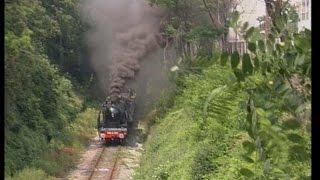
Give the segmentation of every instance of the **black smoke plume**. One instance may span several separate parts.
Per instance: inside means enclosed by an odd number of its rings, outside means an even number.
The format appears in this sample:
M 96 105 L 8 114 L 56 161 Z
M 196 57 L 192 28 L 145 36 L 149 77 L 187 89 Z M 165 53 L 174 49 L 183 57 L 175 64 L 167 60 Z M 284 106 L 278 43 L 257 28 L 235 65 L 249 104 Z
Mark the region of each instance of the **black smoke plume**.
M 130 80 L 134 79 L 140 68 L 140 62 L 146 58 L 150 54 L 160 49 L 158 44 L 159 36 L 159 25 L 163 13 L 158 9 L 152 8 L 143 0 L 88 0 L 82 4 L 83 6 L 83 14 L 89 18 L 89 23 L 91 21 L 92 29 L 88 34 L 88 40 L 91 51 L 91 63 L 97 74 L 101 85 L 107 89 L 106 94 L 109 94 L 113 100 L 116 100 L 119 94 L 128 83 Z

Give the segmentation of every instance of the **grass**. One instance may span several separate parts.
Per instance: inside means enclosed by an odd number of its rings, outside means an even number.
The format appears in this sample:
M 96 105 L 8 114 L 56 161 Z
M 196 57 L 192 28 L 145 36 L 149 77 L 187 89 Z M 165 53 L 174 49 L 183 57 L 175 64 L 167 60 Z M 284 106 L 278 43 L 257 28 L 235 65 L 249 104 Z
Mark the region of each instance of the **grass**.
M 55 179 L 51 176 L 48 176 L 43 170 L 31 168 L 25 168 L 13 177 L 9 177 L 5 179 L 12 180 L 31 180 L 29 179 L 36 180 L 51 180 Z

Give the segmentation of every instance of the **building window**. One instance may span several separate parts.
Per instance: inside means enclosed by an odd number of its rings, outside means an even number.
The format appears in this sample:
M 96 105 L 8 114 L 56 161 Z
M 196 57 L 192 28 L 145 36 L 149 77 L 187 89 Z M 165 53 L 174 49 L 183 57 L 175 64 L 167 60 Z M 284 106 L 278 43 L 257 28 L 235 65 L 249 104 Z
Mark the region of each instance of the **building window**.
M 309 0 L 306 0 L 306 16 L 305 14 L 307 21 L 309 18 Z

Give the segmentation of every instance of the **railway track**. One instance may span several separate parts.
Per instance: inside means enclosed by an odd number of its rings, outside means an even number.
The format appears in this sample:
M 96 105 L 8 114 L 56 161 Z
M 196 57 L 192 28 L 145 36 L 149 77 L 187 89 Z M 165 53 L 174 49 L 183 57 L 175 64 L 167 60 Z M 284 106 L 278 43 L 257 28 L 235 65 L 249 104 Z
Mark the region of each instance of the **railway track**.
M 121 147 L 118 148 L 118 153 L 116 155 L 115 161 L 112 167 L 111 174 L 110 172 L 109 180 L 112 180 L 114 176 L 114 173 L 116 169 L 117 163 L 118 165 L 119 155 L 120 150 L 121 152 Z
M 95 162 L 91 172 L 88 178 L 88 180 L 96 180 L 100 179 L 109 180 L 113 180 L 115 177 L 119 159 L 120 157 L 119 153 L 121 152 L 121 146 L 119 147 L 106 147 L 104 145 L 101 151 L 98 156 L 97 160 Z

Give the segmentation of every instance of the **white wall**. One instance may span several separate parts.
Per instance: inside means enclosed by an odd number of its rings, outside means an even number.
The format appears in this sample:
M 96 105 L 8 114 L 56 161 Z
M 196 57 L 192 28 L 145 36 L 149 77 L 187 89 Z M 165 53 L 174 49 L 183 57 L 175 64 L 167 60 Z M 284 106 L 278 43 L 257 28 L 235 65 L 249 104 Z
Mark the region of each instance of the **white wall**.
M 266 10 L 264 0 L 240 0 L 240 4 L 238 5 L 237 9 L 240 13 L 241 14 L 240 18 L 239 22 L 240 21 L 243 23 L 247 21 L 248 21 L 249 25 L 249 27 L 252 26 L 256 27 L 259 26 L 259 23 L 257 19 L 259 17 L 266 15 Z
M 239 23 L 244 24 L 242 23 L 248 22 L 250 27 L 252 26 L 257 27 L 259 26 L 259 22 L 257 19 L 257 18 L 265 15 L 266 14 L 266 10 L 264 0 L 238 0 L 238 5 L 236 9 L 240 14 Z M 228 41 L 231 42 L 237 42 L 243 40 L 241 37 L 237 36 L 236 35 L 232 28 L 229 28 Z
M 243 23 L 247 21 L 249 23 L 249 27 L 254 26 L 254 27 L 258 27 L 260 22 L 256 19 L 259 17 L 265 16 L 266 14 L 266 8 L 264 0 L 239 0 L 238 3 L 237 9 L 240 13 L 240 17 L 239 22 Z M 310 29 L 311 31 L 311 0 L 293 0 L 289 0 L 289 4 L 290 3 L 297 6 L 297 11 L 299 15 L 300 21 L 299 19 L 298 26 L 300 32 L 304 27 Z M 240 41 L 241 39 L 240 37 L 236 37 L 235 33 L 231 27 L 229 30 L 228 39 L 228 41 L 231 42 Z M 302 12 L 308 12 L 308 18 L 304 20 L 302 20 Z M 309 6 L 307 7 L 303 7 L 305 8 L 303 11 L 302 2 L 304 1 L 307 5 L 307 1 L 309 1 Z
M 243 23 L 247 21 L 249 22 L 249 26 L 253 26 L 255 27 L 259 26 L 259 23 L 256 18 L 266 15 L 266 9 L 264 0 L 239 0 L 239 4 L 237 8 L 237 10 L 241 13 L 240 20 Z M 311 30 L 311 0 L 289 0 L 289 3 L 297 6 L 297 11 L 299 15 L 299 19 L 298 26 L 299 30 L 301 30 L 305 27 Z M 307 12 L 308 14 L 308 18 L 303 20 L 302 16 L 302 12 Z M 305 5 L 304 7 L 302 2 L 304 1 Z M 308 6 L 306 5 L 309 4 Z
M 299 19 L 298 25 L 299 31 L 304 29 L 305 28 L 311 30 L 311 0 L 291 0 L 290 2 L 291 4 L 296 6 L 297 7 L 297 11 L 299 15 Z M 306 13 L 304 19 L 302 13 Z M 304 7 L 303 5 L 304 2 Z M 307 13 L 307 17 L 306 15 Z

